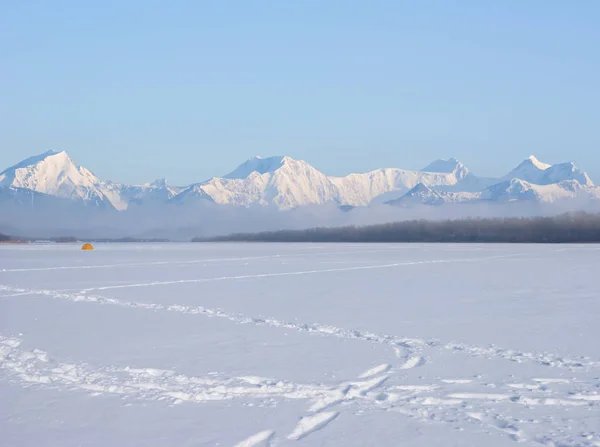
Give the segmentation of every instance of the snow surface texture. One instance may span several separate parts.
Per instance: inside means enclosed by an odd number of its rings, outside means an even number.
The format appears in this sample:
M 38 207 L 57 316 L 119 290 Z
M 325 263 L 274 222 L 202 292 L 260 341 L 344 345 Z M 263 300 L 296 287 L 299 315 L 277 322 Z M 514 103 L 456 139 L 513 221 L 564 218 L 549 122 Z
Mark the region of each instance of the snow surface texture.
M 600 446 L 600 301 L 600 285 L 595 280 L 600 249 L 594 246 L 422 245 L 136 244 L 99 244 L 94 252 L 81 252 L 76 245 L 0 246 L 0 443 L 4 446 L 131 446 L 404 445 L 409 446 L 486 445 Z

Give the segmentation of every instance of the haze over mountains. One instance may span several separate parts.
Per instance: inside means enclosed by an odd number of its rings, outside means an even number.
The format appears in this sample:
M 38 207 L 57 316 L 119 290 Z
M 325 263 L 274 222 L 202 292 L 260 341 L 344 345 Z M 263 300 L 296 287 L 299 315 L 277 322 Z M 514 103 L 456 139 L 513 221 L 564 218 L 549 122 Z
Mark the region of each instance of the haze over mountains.
M 276 220 L 303 222 L 308 226 L 312 223 L 297 217 L 310 215 L 314 224 L 326 224 L 334 212 L 336 221 L 353 219 L 342 214 L 368 216 L 372 219 L 383 211 L 388 221 L 393 214 L 395 220 L 414 214 L 414 210 L 429 207 L 447 211 L 451 215 L 477 215 L 476 205 L 494 208 L 494 214 L 515 213 L 515 204 L 520 204 L 522 212 L 535 213 L 543 208 L 545 214 L 551 210 L 595 208 L 600 204 L 600 187 L 595 186 L 589 176 L 571 163 L 548 165 L 531 156 L 501 178 L 478 177 L 457 159 L 437 160 L 419 171 L 389 168 L 337 177 L 328 176 L 304 161 L 284 156 L 251 158 L 226 175 L 190 185 L 173 186 L 163 179 L 143 185 L 127 185 L 99 179 L 88 169 L 78 165 L 64 152 L 49 152 L 26 159 L 0 173 L 0 229 L 22 229 L 87 230 L 101 225 L 104 232 L 148 228 L 148 219 L 155 222 L 154 228 L 194 228 L 215 220 L 222 222 L 218 231 L 241 231 L 254 224 L 259 229 L 276 229 Z M 245 222 L 231 223 L 243 215 Z

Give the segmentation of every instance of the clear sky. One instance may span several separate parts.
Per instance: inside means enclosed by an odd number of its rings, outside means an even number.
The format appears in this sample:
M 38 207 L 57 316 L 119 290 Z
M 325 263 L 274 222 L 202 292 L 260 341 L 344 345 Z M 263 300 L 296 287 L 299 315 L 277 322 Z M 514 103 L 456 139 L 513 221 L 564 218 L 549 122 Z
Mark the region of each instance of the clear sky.
M 600 0 L 342 1 L 324 0 L 278 1 L 173 1 L 155 0 L 81 1 L 4 1 L 0 5 L 0 169 L 46 149 L 63 150 L 102 178 L 125 182 L 146 182 L 165 175 L 172 183 L 185 184 L 228 173 L 251 155 L 285 155 L 303 159 L 324 172 L 336 175 L 384 167 L 421 168 L 434 159 L 456 156 L 479 175 L 502 175 L 532 153 L 545 162 L 574 161 L 600 184 Z

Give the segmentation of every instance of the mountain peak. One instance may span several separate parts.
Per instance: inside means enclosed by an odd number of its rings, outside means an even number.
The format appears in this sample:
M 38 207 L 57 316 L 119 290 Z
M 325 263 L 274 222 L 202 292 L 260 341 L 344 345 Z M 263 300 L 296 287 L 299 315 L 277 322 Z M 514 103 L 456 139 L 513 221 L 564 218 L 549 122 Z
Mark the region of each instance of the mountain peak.
M 223 177 L 227 179 L 244 179 L 254 172 L 259 174 L 263 174 L 275 171 L 287 163 L 295 161 L 291 158 L 286 156 L 276 156 L 266 157 L 256 156 L 249 159 L 243 163 L 230 173 Z
M 521 179 L 532 183 L 539 184 L 547 173 L 545 171 L 551 170 L 552 166 L 538 160 L 535 156 L 531 155 L 523 161 L 515 168 L 502 178 L 504 180 Z
M 552 165 L 541 162 L 538 158 L 533 155 L 531 155 L 522 163 L 527 163 L 531 164 L 537 168 L 541 170 L 545 170 L 550 168 Z
M 65 151 L 59 151 L 50 150 L 40 154 L 29 157 L 14 165 L 4 170 L 1 174 L 4 175 L 26 167 L 36 165 L 40 163 L 44 162 L 49 159 L 53 159 L 53 161 L 65 161 L 70 159 Z
M 518 166 L 502 178 L 503 180 L 520 179 L 532 184 L 541 185 L 555 184 L 565 180 L 577 180 L 581 185 L 593 186 L 593 183 L 587 174 L 579 169 L 572 162 L 563 163 L 552 165 L 541 162 L 536 157 L 532 155 L 519 164 Z
M 411 189 L 407 194 L 414 194 L 419 193 L 428 192 L 432 191 L 432 189 L 420 182 Z
M 81 200 L 95 203 L 99 205 L 108 203 L 113 206 L 109 199 L 102 190 L 101 183 L 89 170 L 74 163 L 66 152 L 49 151 L 26 159 L 2 172 L 0 176 L 0 186 L 4 186 L 30 190 L 36 192 L 61 198 Z
M 446 204 L 467 202 L 477 200 L 479 199 L 480 193 L 458 192 L 451 192 L 437 191 L 421 183 L 419 183 L 404 195 L 399 198 L 385 203 L 390 205 L 403 207 L 417 205 L 429 205 L 438 206 Z
M 161 178 L 156 180 L 151 183 L 150 184 L 151 187 L 159 188 L 163 188 L 168 186 L 168 183 L 166 178 Z
M 450 174 L 454 173 L 457 179 L 462 179 L 468 175 L 469 171 L 467 167 L 460 162 L 454 157 L 446 160 L 444 159 L 440 159 L 436 160 L 425 167 L 421 170 L 427 172 L 446 173 Z
M 438 202 L 440 195 L 438 193 L 422 183 L 418 183 L 413 187 L 407 193 L 396 199 L 385 202 L 385 204 L 396 206 L 402 206 L 418 204 L 434 204 Z
M 569 162 L 554 165 L 549 169 L 547 171 L 546 180 L 546 184 L 563 182 L 565 180 L 576 180 L 582 185 L 593 186 L 594 184 L 587 173 L 576 167 L 574 163 Z

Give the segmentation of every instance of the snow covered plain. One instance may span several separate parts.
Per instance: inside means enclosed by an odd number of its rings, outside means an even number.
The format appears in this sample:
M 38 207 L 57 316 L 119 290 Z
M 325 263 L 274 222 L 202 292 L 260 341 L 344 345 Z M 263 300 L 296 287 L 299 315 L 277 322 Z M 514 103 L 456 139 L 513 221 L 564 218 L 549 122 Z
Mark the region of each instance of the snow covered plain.
M 226 446 L 295 445 L 510 446 L 515 444 L 600 447 L 600 246 L 448 245 L 107 244 L 85 253 L 74 245 L 0 246 L 0 446 Z

